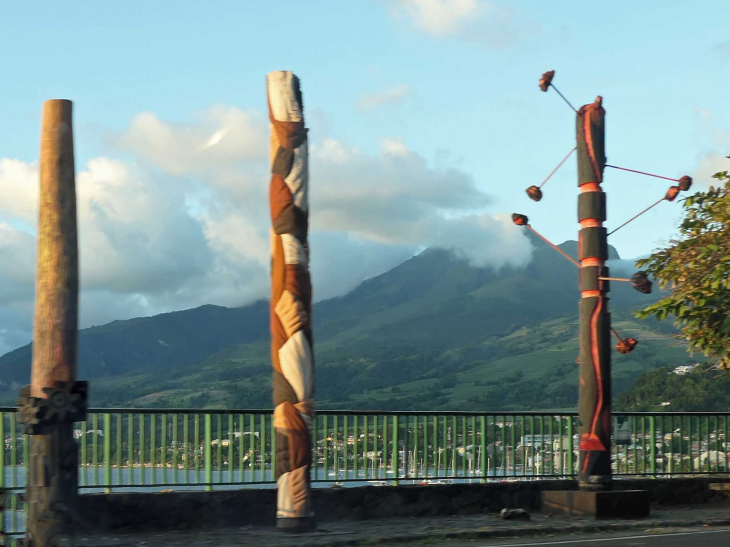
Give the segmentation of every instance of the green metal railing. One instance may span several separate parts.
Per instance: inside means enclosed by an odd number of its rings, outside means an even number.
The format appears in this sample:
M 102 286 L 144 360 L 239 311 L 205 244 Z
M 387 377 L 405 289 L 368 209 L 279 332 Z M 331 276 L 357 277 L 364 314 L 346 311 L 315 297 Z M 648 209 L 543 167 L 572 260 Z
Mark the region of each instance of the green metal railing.
M 352 486 L 374 484 L 476 482 L 572 478 L 578 469 L 578 418 L 576 413 L 555 414 L 535 412 L 511 413 L 322 411 L 317 414 L 312 431 L 313 461 L 311 476 L 314 487 L 340 483 Z M 270 410 L 124 409 L 91 409 L 85 422 L 74 424 L 80 452 L 79 485 L 82 491 L 202 489 L 275 486 L 272 463 L 276 440 Z M 630 476 L 671 477 L 727 473 L 729 413 L 613 413 L 612 468 L 617 479 Z M 3 531 L 22 533 L 24 505 L 19 496 L 25 487 L 28 437 L 23 434 L 15 408 L 0 408 L 0 436 L 4 441 L 3 456 L 0 460 L 0 485 L 6 493 Z

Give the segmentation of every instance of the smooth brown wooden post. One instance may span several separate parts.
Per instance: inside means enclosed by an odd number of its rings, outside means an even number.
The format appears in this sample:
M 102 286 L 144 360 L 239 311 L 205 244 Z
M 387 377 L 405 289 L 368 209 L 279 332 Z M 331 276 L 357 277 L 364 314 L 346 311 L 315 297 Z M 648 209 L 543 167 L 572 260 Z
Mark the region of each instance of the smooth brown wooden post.
M 72 124 L 72 102 L 67 100 L 51 100 L 44 103 L 41 136 L 39 214 L 36 293 L 31 381 L 31 395 L 35 397 L 46 397 L 41 388 L 53 387 L 55 380 L 74 382 L 76 377 L 78 311 L 78 264 L 74 151 Z
M 36 294 L 31 384 L 22 390 L 19 402 L 20 419 L 24 426 L 24 432 L 30 435 L 26 499 L 28 503 L 26 533 L 32 547 L 47 547 L 72 544 L 78 517 L 77 507 L 78 485 L 78 450 L 73 435 L 73 422 L 85 419 L 87 382 L 76 382 L 78 310 L 78 262 L 72 104 L 69 100 L 51 100 L 44 103 L 41 136 L 39 214 Z

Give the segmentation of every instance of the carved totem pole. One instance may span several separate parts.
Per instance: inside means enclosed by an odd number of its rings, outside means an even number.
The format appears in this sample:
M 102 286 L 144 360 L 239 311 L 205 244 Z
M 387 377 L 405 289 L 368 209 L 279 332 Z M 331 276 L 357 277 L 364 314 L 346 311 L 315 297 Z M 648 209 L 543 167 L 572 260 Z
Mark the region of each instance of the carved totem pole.
M 634 338 L 622 338 L 611 325 L 608 294 L 610 281 L 630 282 L 637 291 L 647 294 L 651 292 L 651 282 L 644 271 L 636 272 L 631 279 L 612 278 L 605 264 L 608 257 L 608 236 L 646 212 L 663 201 L 673 202 L 680 191 L 686 191 L 691 187 L 692 179 L 688 176 L 675 179 L 607 164 L 605 150 L 605 114 L 601 97 L 577 110 L 553 85 L 554 71 L 545 72 L 539 83 L 540 89 L 545 92 L 552 87 L 576 114 L 576 145 L 540 185 L 530 187 L 525 191 L 532 201 L 539 202 L 543 196 L 541 188 L 573 152 L 577 152 L 578 187 L 579 255 L 577 261 L 538 233 L 530 226 L 528 217 L 521 214 L 512 214 L 513 222 L 530 230 L 579 267 L 579 288 L 581 296 L 579 306 L 579 414 L 581 422 L 579 441 L 580 458 L 578 478 L 582 491 L 609 490 L 612 478 L 611 455 L 611 355 L 610 338 L 612 332 L 618 339 L 615 349 L 622 354 L 630 353 L 638 343 Z M 606 220 L 606 195 L 602 189 L 603 173 L 606 167 L 623 170 L 676 182 L 663 197 L 646 209 L 609 233 L 603 225 Z
M 19 404 L 20 418 L 30 439 L 26 500 L 28 504 L 26 546 L 43 547 L 73 544 L 75 522 L 77 518 L 78 450 L 73 435 L 73 422 L 86 419 L 87 382 L 76 382 L 78 309 L 78 265 L 74 153 L 72 123 L 72 102 L 67 100 L 51 100 L 44 103 L 41 142 L 37 273 L 31 384 L 22 389 Z
M 608 259 L 607 233 L 603 223 L 606 219 L 606 196 L 601 187 L 606 160 L 604 123 L 605 113 L 600 95 L 594 103 L 581 107 L 576 114 L 576 133 L 579 197 L 578 202 L 580 275 L 579 286 L 581 295 L 579 325 L 580 368 L 579 375 L 579 413 L 582 424 L 579 442 L 580 455 L 579 470 L 579 481 L 582 488 L 600 488 L 611 482 L 611 377 L 610 316 L 608 305 L 609 282 L 604 279 L 610 276 L 604 262 Z
M 292 532 L 310 531 L 316 527 L 310 493 L 310 473 L 312 453 L 311 436 L 314 417 L 314 365 L 311 323 L 312 290 L 309 271 L 308 224 L 308 164 L 307 131 L 304 124 L 302 95 L 298 78 L 289 71 L 276 71 L 267 75 L 267 92 L 271 133 L 270 159 L 271 163 L 270 202 L 271 216 L 272 290 L 270 308 L 272 347 L 274 422 L 276 433 L 275 475 L 277 480 L 277 528 Z

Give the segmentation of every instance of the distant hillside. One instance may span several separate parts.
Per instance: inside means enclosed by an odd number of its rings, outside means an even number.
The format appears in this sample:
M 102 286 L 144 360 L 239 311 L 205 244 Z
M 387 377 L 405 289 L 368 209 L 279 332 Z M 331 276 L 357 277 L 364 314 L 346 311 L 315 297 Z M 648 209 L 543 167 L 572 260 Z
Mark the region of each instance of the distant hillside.
M 268 302 L 261 301 L 243 308 L 230 308 L 208 305 L 189 310 L 121 321 L 114 321 L 108 324 L 80 330 L 79 335 L 78 377 L 92 379 L 120 375 L 135 370 L 150 372 L 196 363 L 229 345 L 259 340 L 268 336 Z M 0 356 L 0 382 L 7 387 L 12 383 L 29 383 L 32 343 Z
M 716 369 L 707 364 L 701 364 L 690 373 L 682 375 L 675 374 L 672 367 L 666 367 L 642 374 L 631 388 L 619 397 L 618 406 L 621 410 L 644 411 L 711 411 L 726 412 L 730 411 L 730 372 Z
M 362 283 L 348 295 L 316 303 L 313 309 L 318 407 L 433 409 L 457 408 L 514 409 L 574 407 L 577 397 L 577 268 L 538 241 L 531 263 L 524 268 L 502 268 L 498 271 L 474 267 L 443 250 L 427 250 L 387 272 Z M 270 369 L 267 303 L 261 302 L 237 310 L 211 306 L 84 329 L 80 334 L 80 377 L 92 379 L 91 398 L 94 405 L 259 407 L 270 406 Z M 637 322 L 628 311 L 656 299 L 656 295 L 641 295 L 623 283 L 612 283 L 611 308 L 618 331 L 641 340 L 638 349 L 628 356 L 614 355 L 615 392 L 626 388 L 643 372 L 669 363 L 677 365 L 689 362 L 683 347 L 670 347 L 672 327 L 652 320 Z M 0 357 L 0 382 L 26 383 L 29 376 L 30 345 Z M 577 242 L 569 241 L 560 246 L 569 254 L 577 255 Z M 609 249 L 611 258 L 620 258 L 614 248 Z M 15 397 L 15 387 L 4 398 Z

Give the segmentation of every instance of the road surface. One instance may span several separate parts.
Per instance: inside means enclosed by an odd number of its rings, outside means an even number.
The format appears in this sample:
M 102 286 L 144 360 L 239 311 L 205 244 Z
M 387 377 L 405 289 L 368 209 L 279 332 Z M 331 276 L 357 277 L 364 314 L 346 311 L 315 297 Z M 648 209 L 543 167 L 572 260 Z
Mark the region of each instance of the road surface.
M 679 530 L 634 533 L 578 535 L 574 534 L 569 536 L 534 539 L 521 538 L 512 540 L 505 539 L 454 541 L 445 543 L 437 542 L 423 544 L 428 547 L 594 547 L 698 547 L 730 547 L 730 529 L 685 529 Z M 385 544 L 389 547 L 397 544 Z

